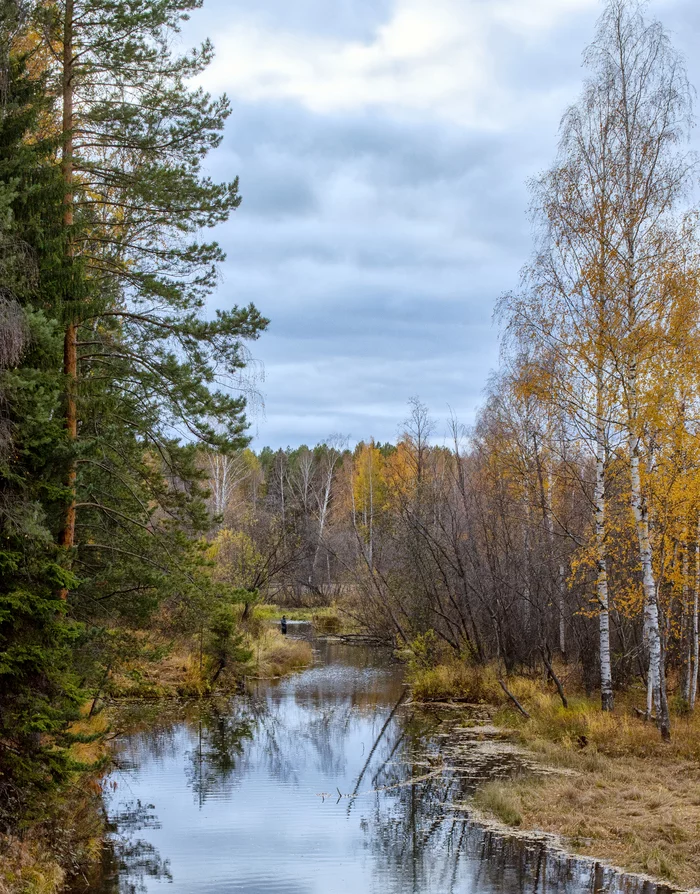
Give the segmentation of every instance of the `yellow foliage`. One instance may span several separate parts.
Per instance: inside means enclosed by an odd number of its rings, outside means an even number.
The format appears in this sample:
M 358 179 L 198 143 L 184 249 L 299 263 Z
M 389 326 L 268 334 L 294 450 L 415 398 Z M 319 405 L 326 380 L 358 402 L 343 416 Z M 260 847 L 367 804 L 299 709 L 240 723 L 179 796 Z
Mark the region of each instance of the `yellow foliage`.
M 208 557 L 215 562 L 214 578 L 218 580 L 240 587 L 246 587 L 254 585 L 264 564 L 265 559 L 256 547 L 254 541 L 247 533 L 224 528 L 217 533 L 208 550 Z

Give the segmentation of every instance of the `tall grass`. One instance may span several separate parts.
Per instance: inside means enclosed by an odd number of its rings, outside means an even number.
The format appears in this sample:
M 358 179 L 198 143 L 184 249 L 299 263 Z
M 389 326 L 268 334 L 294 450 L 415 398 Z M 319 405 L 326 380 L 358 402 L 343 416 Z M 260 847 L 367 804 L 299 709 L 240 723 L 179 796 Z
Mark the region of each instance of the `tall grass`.
M 268 678 L 278 677 L 308 666 L 313 662 L 313 654 L 311 644 L 305 640 L 292 639 L 283 635 L 277 630 L 272 629 L 265 632 L 256 644 L 254 674 L 259 677 Z

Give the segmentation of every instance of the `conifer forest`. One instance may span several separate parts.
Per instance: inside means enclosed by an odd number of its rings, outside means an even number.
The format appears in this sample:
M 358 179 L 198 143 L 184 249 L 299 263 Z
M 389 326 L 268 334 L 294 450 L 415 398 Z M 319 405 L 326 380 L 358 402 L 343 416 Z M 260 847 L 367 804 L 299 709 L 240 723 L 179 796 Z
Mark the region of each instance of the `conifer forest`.
M 363 748 L 354 789 L 328 772 L 327 787 L 346 823 L 363 790 L 397 792 L 395 811 L 416 791 L 428 826 L 459 800 L 501 826 L 559 834 L 565 848 L 685 890 L 700 887 L 700 706 L 700 237 L 698 159 L 692 150 L 695 92 L 673 34 L 638 0 L 600 2 L 594 33 L 579 38 L 584 60 L 579 95 L 562 113 L 555 154 L 529 182 L 531 250 L 518 279 L 491 301 L 500 340 L 499 367 L 483 373 L 484 393 L 475 418 L 439 421 L 421 396 L 407 393 L 394 440 L 375 441 L 372 431 L 329 433 L 320 443 L 266 448 L 264 419 L 251 427 L 251 406 L 265 397 L 254 359 L 276 321 L 253 303 L 212 310 L 225 257 L 214 228 L 245 226 L 236 171 L 224 182 L 210 173 L 232 104 L 199 85 L 215 54 L 208 39 L 190 50 L 180 33 L 201 0 L 0 0 L 0 892 L 150 892 L 163 880 L 179 884 L 175 866 L 140 851 L 138 883 L 127 880 L 108 797 L 124 739 L 156 724 L 165 738 L 173 703 L 197 712 L 198 752 L 191 774 L 200 809 L 214 780 L 245 772 L 247 743 L 274 733 L 255 697 L 276 711 L 275 693 L 336 661 L 333 648 L 378 655 L 407 688 Z M 502 774 L 461 795 L 437 771 L 459 759 L 430 752 L 436 726 L 471 710 L 486 730 L 498 728 L 552 774 Z M 426 892 L 471 890 L 432 881 L 429 852 L 412 886 L 384 875 L 377 890 Z M 391 825 L 365 827 L 385 867 L 404 858 Z M 425 763 L 385 780 L 410 740 L 428 753 Z M 580 869 L 561 884 L 573 891 L 631 890 L 619 881 L 583 882 Z M 361 887 L 257 887 L 252 883 L 206 891 L 360 891 Z M 107 853 L 117 862 L 112 888 L 97 880 Z M 474 891 L 515 892 L 502 880 L 476 881 Z M 318 706 L 308 728 L 338 719 Z M 156 711 L 147 723 L 131 716 L 145 705 Z M 534 891 L 546 890 L 538 862 Z

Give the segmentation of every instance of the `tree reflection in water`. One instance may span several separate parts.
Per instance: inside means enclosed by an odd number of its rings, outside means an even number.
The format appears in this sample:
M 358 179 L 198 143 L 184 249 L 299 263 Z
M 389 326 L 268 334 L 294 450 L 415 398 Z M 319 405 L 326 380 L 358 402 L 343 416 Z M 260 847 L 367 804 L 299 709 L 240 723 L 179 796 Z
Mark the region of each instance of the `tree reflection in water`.
M 243 741 L 252 739 L 260 713 L 253 704 L 226 701 L 222 703 L 213 702 L 205 705 L 168 706 L 159 713 L 157 721 L 152 719 L 146 730 L 128 736 L 114 755 L 115 774 L 117 779 L 139 767 L 146 753 L 151 761 L 160 762 L 176 757 L 182 744 L 177 734 L 185 723 L 188 730 L 196 729 L 196 747 L 186 752 L 189 762 L 185 770 L 187 779 L 201 807 L 213 790 L 218 793 L 230 791 L 235 783 L 237 762 L 244 752 Z M 153 804 L 144 804 L 137 800 L 122 803 L 116 812 L 110 813 L 109 830 L 113 833 L 103 861 L 101 894 L 141 894 L 148 890 L 148 879 L 173 882 L 169 859 L 164 859 L 152 843 L 139 836 L 139 831 L 161 829 Z M 148 719 L 153 709 L 149 704 L 140 716 Z M 129 716 L 129 722 L 138 724 L 141 717 Z M 115 791 L 120 785 L 115 780 Z
M 138 800 L 123 805 L 121 809 L 111 817 L 109 827 L 114 834 L 105 853 L 103 863 L 103 882 L 101 890 L 105 894 L 140 894 L 147 891 L 147 879 L 172 881 L 169 860 L 163 859 L 154 845 L 138 836 L 139 831 L 161 828 L 152 804 L 144 805 Z
M 197 721 L 196 747 L 188 751 L 189 765 L 186 769 L 186 776 L 200 807 L 214 791 L 219 796 L 231 793 L 239 777 L 239 764 L 245 753 L 245 742 L 253 739 L 259 719 L 259 713 L 253 710 L 249 704 L 230 702 L 223 707 L 214 705 L 205 707 L 201 712 Z
M 455 719 L 436 718 L 406 703 L 400 668 L 387 666 L 387 657 L 371 650 L 319 643 L 320 665 L 277 684 L 255 683 L 247 697 L 161 709 L 142 732 L 126 737 L 115 756 L 117 789 L 107 803 L 116 832 L 100 894 L 132 894 L 157 890 L 162 882 L 172 883 L 172 892 L 315 894 L 338 894 L 353 891 L 381 894 L 526 894 L 662 894 L 652 886 L 616 874 L 592 862 L 554 854 L 540 843 L 502 837 L 472 824 L 462 806 L 481 780 L 522 771 L 522 759 L 497 749 L 479 748 L 473 730 L 461 729 Z M 450 750 L 462 735 L 464 748 Z M 157 806 L 142 806 L 151 798 Z M 154 812 L 161 812 L 162 829 Z

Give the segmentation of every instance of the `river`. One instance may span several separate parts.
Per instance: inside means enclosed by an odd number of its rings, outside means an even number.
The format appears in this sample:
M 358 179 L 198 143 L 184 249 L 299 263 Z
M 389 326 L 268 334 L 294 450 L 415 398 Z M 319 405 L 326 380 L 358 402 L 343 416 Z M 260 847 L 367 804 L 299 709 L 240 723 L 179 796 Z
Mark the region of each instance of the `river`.
M 523 771 L 522 757 L 496 746 L 479 716 L 466 723 L 462 715 L 439 717 L 409 704 L 400 666 L 382 649 L 314 639 L 314 667 L 279 681 L 249 681 L 247 694 L 211 702 L 138 707 L 126 718 L 132 731 L 116 740 L 113 769 L 103 783 L 112 832 L 100 881 L 90 889 L 97 894 L 323 894 L 451 894 L 455 892 L 554 894 L 607 891 L 629 894 L 662 894 L 654 885 L 614 873 L 603 866 L 552 852 L 544 843 L 503 836 L 473 823 L 464 804 L 481 780 Z M 290 625 L 290 635 L 310 635 L 304 628 Z

